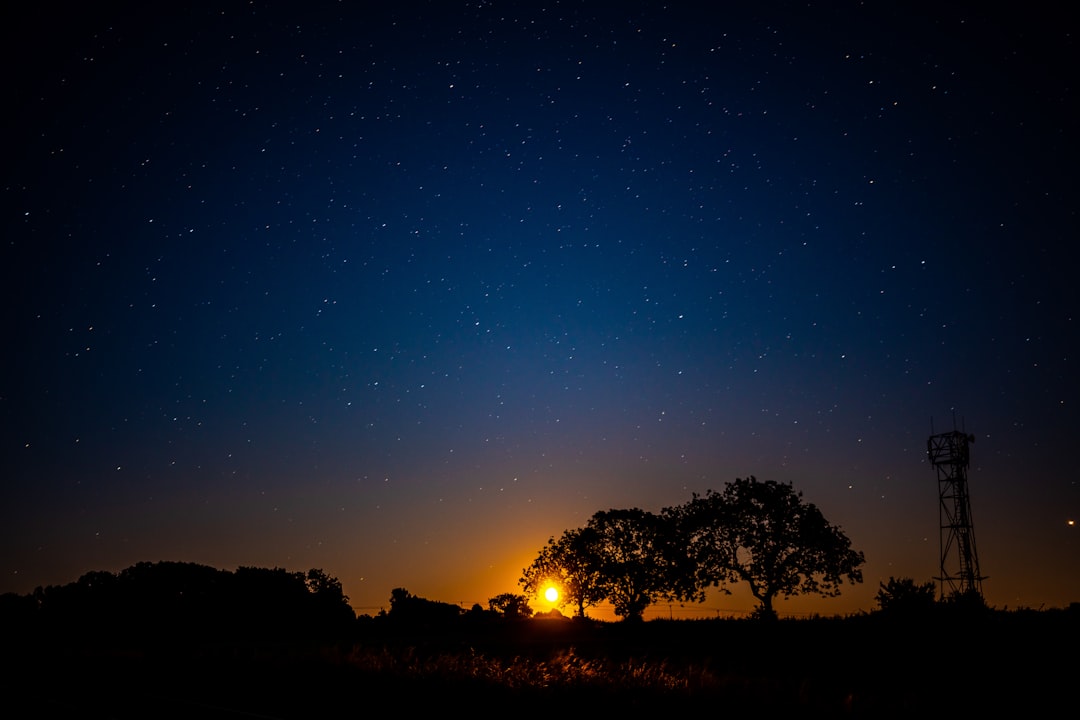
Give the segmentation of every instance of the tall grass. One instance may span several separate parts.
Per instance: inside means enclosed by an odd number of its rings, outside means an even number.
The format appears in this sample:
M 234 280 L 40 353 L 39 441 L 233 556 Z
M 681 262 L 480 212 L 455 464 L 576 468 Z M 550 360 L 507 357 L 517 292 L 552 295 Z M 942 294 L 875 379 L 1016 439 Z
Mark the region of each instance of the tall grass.
M 586 688 L 618 690 L 632 689 L 665 692 L 683 692 L 715 683 L 705 668 L 680 668 L 663 661 L 626 659 L 617 661 L 584 656 L 571 647 L 541 658 L 518 655 L 504 658 L 483 654 L 471 648 L 460 651 L 424 651 L 415 647 L 393 648 L 373 648 L 356 646 L 347 656 L 346 662 L 359 670 L 398 677 L 451 682 L 468 681 L 503 687 L 511 690 L 534 689 L 563 689 Z

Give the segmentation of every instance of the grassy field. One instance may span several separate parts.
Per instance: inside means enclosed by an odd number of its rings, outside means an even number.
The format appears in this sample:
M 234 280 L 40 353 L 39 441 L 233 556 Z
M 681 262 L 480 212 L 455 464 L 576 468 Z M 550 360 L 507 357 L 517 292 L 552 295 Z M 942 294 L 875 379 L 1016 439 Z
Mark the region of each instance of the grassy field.
M 897 621 L 876 615 L 763 622 L 747 620 L 649 621 L 635 625 L 547 619 L 512 622 L 405 626 L 363 617 L 353 635 L 335 644 L 185 643 L 176 639 L 140 647 L 88 645 L 57 637 L 6 646 L 3 716 L 20 717 L 14 708 L 36 708 L 54 717 L 246 717 L 293 718 L 466 713 L 470 717 L 556 717 L 619 713 L 637 717 L 706 712 L 715 717 L 789 714 L 800 717 L 896 717 L 1022 713 L 1027 717 L 1047 716 L 1071 705 L 1080 668 L 1076 659 L 1078 612 L 989 612 L 978 617 L 938 617 Z

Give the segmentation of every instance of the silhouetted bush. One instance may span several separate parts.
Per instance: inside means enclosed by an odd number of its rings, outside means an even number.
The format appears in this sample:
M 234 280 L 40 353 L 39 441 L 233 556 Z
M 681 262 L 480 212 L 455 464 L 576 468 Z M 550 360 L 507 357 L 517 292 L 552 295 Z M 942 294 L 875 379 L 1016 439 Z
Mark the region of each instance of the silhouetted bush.
M 886 583 L 879 583 L 879 590 L 876 596 L 880 611 L 886 613 L 895 618 L 915 618 L 924 617 L 933 611 L 936 605 L 935 592 L 935 584 L 931 581 L 919 584 L 911 578 L 898 578 L 890 577 Z

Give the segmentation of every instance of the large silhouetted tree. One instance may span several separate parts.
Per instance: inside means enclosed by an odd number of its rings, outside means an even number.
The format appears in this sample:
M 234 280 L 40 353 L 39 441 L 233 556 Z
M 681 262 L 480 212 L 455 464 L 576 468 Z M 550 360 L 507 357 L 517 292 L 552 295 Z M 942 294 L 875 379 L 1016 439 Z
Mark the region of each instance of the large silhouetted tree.
M 758 614 L 764 618 L 775 618 L 774 598 L 804 594 L 837 595 L 844 578 L 853 583 L 862 582 L 863 553 L 852 550 L 849 540 L 839 527 L 829 524 L 816 506 L 803 500 L 791 485 L 769 481 L 762 482 L 751 476 L 727 484 L 722 492 L 709 491 L 705 496 L 696 495 L 685 505 L 665 510 L 664 514 L 675 522 L 688 556 L 696 565 L 696 586 L 702 590 L 713 585 L 727 592 L 728 583 L 745 581 L 759 603 Z
M 634 507 L 596 512 L 584 528 L 566 531 L 559 539 L 552 538 L 529 567 L 524 570 L 520 582 L 528 593 L 540 592 L 549 583 L 559 585 L 565 603 L 575 605 L 579 616 L 584 616 L 586 606 L 606 600 L 611 602 L 617 615 L 631 621 L 641 619 L 646 608 L 658 599 L 684 595 L 674 590 L 688 584 L 680 581 L 679 568 L 673 561 L 674 555 L 668 551 L 672 542 L 667 519 Z
M 558 539 L 552 537 L 540 552 L 535 560 L 525 569 L 519 582 L 527 594 L 537 594 L 550 584 L 557 586 L 560 593 L 560 606 L 574 605 L 577 617 L 585 617 L 585 609 L 603 600 L 607 594 L 601 582 L 600 567 L 597 558 L 597 546 L 599 539 L 594 529 L 588 527 L 565 531 Z
M 645 609 L 658 599 L 672 597 L 674 584 L 673 569 L 668 550 L 670 540 L 665 519 L 645 510 L 634 508 L 601 511 L 594 514 L 586 527 L 596 534 L 595 556 L 601 586 L 607 599 L 612 603 L 616 615 L 631 621 L 641 620 Z

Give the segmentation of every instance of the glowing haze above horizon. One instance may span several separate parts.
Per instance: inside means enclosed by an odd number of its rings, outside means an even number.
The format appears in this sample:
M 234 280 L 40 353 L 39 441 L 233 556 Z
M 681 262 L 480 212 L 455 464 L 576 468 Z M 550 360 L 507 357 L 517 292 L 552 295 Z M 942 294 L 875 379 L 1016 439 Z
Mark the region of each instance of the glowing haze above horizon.
M 780 613 L 872 610 L 878 583 L 897 576 L 927 581 L 939 573 L 938 486 L 925 449 L 929 434 L 961 428 L 975 436 L 969 488 L 985 597 L 994 607 L 1056 607 L 1080 600 L 1080 496 L 1071 448 L 1079 429 L 1075 265 L 1070 259 L 1077 235 L 1075 40 L 1062 17 L 930 6 L 876 9 L 858 3 L 672 4 L 501 3 L 249 4 L 4 9 L 9 93 L 3 187 L 4 368 L 0 383 L 0 592 L 20 592 L 146 561 L 186 561 L 221 567 L 321 568 L 340 579 L 358 613 L 386 609 L 392 588 L 468 607 L 509 591 L 546 541 L 607 508 L 664 509 L 742 476 L 792 483 L 865 553 L 864 582 L 833 598 L 778 602 Z M 746 611 L 752 604 L 744 591 L 694 608 L 659 606 L 664 616 Z

